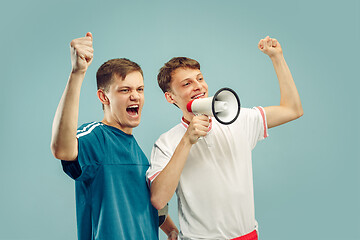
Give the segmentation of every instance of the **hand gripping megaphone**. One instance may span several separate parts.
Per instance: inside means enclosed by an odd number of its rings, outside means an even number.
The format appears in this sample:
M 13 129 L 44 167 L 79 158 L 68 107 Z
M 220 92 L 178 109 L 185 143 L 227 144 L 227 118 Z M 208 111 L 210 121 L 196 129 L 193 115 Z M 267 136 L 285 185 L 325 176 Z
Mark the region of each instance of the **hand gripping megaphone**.
M 195 114 L 202 114 L 215 117 L 217 121 L 225 125 L 233 123 L 239 115 L 241 106 L 239 98 L 235 92 L 235 91 L 229 88 L 223 88 L 218 90 L 213 97 L 203 98 L 191 100 L 187 105 L 187 110 Z

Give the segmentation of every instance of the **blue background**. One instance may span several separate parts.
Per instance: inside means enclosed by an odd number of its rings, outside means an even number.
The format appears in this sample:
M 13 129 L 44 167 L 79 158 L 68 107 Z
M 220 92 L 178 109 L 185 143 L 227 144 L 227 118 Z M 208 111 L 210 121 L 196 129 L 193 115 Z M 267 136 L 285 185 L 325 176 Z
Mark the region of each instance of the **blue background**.
M 1 123 L 0 128 L 1 157 L 0 165 L 0 239 L 33 239 L 39 240 L 76 239 L 74 184 L 62 171 L 59 161 L 51 155 L 50 146 L 52 120 L 70 72 L 69 44 L 72 39 L 84 36 L 88 30 L 93 33 L 95 56 L 82 87 L 79 123 L 102 119 L 103 113 L 96 95 L 95 72 L 101 64 L 111 58 L 126 57 L 138 62 L 145 71 L 146 101 L 141 125 L 133 131 L 145 154 L 150 157 L 152 145 L 159 135 L 179 122 L 182 113 L 166 101 L 156 81 L 157 70 L 173 56 L 187 56 L 199 60 L 211 95 L 223 86 L 236 90 L 244 107 L 275 105 L 279 103 L 279 91 L 276 77 L 270 59 L 256 48 L 258 41 L 268 35 L 279 40 L 301 96 L 305 115 L 298 120 L 270 130 L 270 137 L 256 146 L 253 155 L 256 215 L 260 228 L 260 238 L 267 240 L 334 239 L 360 240 L 359 141 L 359 76 L 360 2 L 356 0 L 332 1 L 209 1 L 199 0 L 187 1 L 21 1 L 3 2 L 0 10 Z M 177 224 L 176 201 L 172 198 L 170 210 L 171 216 Z

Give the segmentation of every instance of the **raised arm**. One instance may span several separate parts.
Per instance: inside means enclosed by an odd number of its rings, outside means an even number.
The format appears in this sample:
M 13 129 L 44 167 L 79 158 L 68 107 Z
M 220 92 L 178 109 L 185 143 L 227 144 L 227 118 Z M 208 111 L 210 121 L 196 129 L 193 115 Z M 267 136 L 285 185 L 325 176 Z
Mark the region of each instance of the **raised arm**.
M 269 56 L 273 64 L 279 82 L 280 90 L 280 105 L 276 106 L 272 106 L 266 107 L 264 109 L 266 113 L 268 128 L 276 127 L 277 126 L 296 119 L 303 115 L 303 111 L 299 95 L 295 84 L 293 78 L 284 58 L 281 46 L 278 41 L 267 36 L 265 39 L 261 39 L 258 45 L 258 47 L 261 51 Z
M 53 155 L 58 159 L 70 161 L 76 160 L 78 154 L 77 141 L 76 137 L 78 117 L 79 101 L 81 86 L 85 76 L 87 69 L 91 63 L 93 58 L 92 37 L 92 33 L 87 33 L 85 37 L 72 40 L 70 45 L 72 68 L 68 81 L 60 101 L 54 117 L 52 129 L 51 148 Z

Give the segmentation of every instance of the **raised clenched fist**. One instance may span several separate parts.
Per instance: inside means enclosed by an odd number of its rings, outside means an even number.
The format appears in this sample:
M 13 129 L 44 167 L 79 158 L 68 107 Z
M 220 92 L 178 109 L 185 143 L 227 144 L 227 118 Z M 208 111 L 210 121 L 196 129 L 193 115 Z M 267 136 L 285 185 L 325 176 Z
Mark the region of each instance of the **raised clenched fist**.
M 91 63 L 93 59 L 93 40 L 92 33 L 88 32 L 85 37 L 75 39 L 71 41 L 70 46 L 71 56 L 72 68 L 72 72 L 86 72 L 87 69 Z
M 268 36 L 265 38 L 260 40 L 258 44 L 258 48 L 264 53 L 268 55 L 269 57 L 273 57 L 277 55 L 282 55 L 282 49 L 280 43 L 275 39 L 271 38 Z

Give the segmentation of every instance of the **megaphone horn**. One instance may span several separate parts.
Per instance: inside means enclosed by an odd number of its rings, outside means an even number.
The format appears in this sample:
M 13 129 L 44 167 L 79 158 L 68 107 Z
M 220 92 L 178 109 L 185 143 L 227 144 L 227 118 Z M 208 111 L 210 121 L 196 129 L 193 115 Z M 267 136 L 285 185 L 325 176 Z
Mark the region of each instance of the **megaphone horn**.
M 225 125 L 233 123 L 239 115 L 241 106 L 239 98 L 234 90 L 227 88 L 223 88 L 218 90 L 213 97 L 203 98 L 191 100 L 187 105 L 187 110 L 195 114 L 202 114 L 215 117 L 217 121 Z

